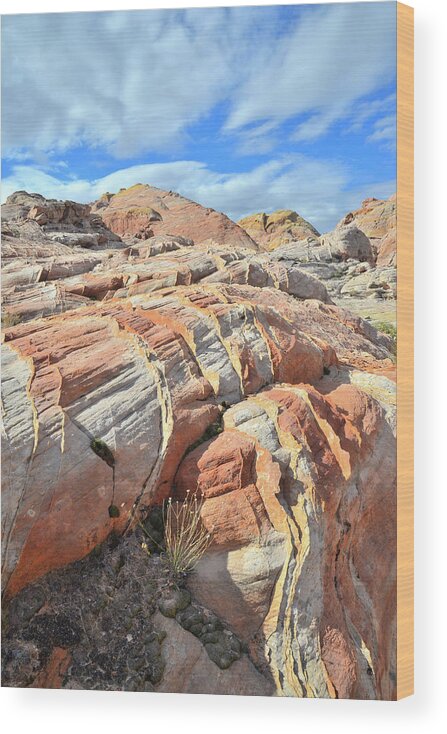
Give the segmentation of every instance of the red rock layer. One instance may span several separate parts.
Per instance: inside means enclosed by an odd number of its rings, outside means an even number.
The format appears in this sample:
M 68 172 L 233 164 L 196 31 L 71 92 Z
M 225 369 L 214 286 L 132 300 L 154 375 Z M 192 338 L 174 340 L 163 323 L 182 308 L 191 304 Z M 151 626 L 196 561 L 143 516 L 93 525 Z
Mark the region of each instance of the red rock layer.
M 361 207 L 348 216 L 353 218 L 355 223 L 369 238 L 377 254 L 377 267 L 396 266 L 396 195 L 392 195 L 389 199 L 385 200 L 370 198 L 363 201 Z
M 173 192 L 169 192 L 147 185 L 137 184 L 127 189 L 123 189 L 114 195 L 108 194 L 103 197 L 92 208 L 99 213 L 107 227 L 121 237 L 141 235 L 144 239 L 152 234 L 179 235 L 192 239 L 197 244 L 212 242 L 216 244 L 228 244 L 235 247 L 240 246 L 252 249 L 257 249 L 256 245 L 245 231 L 223 214 L 202 206 Z
M 195 595 L 217 612 L 245 638 L 260 668 L 274 679 L 277 692 L 283 695 L 352 698 L 395 698 L 395 613 L 396 609 L 395 564 L 395 446 L 392 428 L 384 406 L 372 396 L 380 385 L 388 387 L 388 399 L 394 402 L 392 384 L 382 378 L 369 377 L 369 393 L 355 386 L 355 373 L 345 371 L 312 385 L 269 387 L 225 413 L 225 431 L 184 458 L 176 475 L 177 497 L 184 498 L 187 492 L 199 492 L 205 499 L 201 517 L 214 538 L 209 554 L 201 560 L 193 580 Z
M 82 557 L 114 528 L 123 529 L 133 502 L 165 495 L 185 450 L 219 417 L 219 403 L 233 404 L 275 382 L 315 382 L 338 359 L 353 361 L 356 353 L 362 352 L 361 362 L 392 364 L 374 329 L 367 337 L 336 307 L 308 308 L 312 302 L 298 302 L 275 290 L 236 286 L 207 286 L 168 289 L 152 297 L 144 295 L 67 312 L 63 315 L 18 325 L 5 331 L 3 384 L 5 423 L 3 511 L 5 580 L 10 594 L 46 571 Z M 116 456 L 114 469 L 90 449 L 93 438 L 103 440 Z M 116 520 L 107 517 L 107 509 L 111 503 L 121 506 L 121 517 Z

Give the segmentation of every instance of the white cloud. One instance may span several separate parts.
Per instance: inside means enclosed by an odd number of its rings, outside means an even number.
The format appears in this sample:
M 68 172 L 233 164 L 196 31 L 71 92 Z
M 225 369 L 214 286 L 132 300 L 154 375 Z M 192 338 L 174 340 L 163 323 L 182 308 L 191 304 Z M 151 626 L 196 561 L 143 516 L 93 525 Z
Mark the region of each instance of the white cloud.
M 382 97 L 380 97 L 374 100 L 369 100 L 356 105 L 351 118 L 351 125 L 347 128 L 347 132 L 360 132 L 364 127 L 366 123 L 376 116 L 382 114 L 390 114 L 395 113 L 397 100 L 395 93 Z
M 396 128 L 397 122 L 395 113 L 393 113 L 382 117 L 375 121 L 373 127 L 373 131 L 367 138 L 367 142 L 377 142 L 381 144 L 385 147 L 394 150 L 396 146 Z
M 268 34 L 268 22 L 250 34 L 251 13 L 245 8 L 204 10 L 101 13 L 49 14 L 6 17 L 3 22 L 4 134 L 4 150 L 12 156 L 23 149 L 42 150 L 62 150 L 82 143 L 92 146 L 104 146 L 117 157 L 131 156 L 147 150 L 165 151 L 180 143 L 188 126 L 207 114 L 217 103 L 227 97 L 245 65 L 252 43 Z M 270 12 L 264 12 L 261 17 L 268 18 Z
M 3 181 L 2 194 L 3 199 L 15 190 L 37 191 L 47 197 L 85 202 L 94 200 L 106 191 L 114 192 L 139 182 L 174 190 L 204 205 L 223 211 L 235 220 L 252 213 L 260 211 L 270 212 L 280 208 L 294 209 L 311 222 L 321 231 L 328 231 L 348 211 L 357 207 L 366 196 L 387 197 L 395 191 L 395 181 L 372 183 L 361 189 L 349 189 L 349 177 L 343 165 L 335 161 L 321 161 L 298 155 L 272 160 L 247 172 L 221 173 L 211 170 L 206 164 L 196 161 L 179 161 L 138 165 L 120 170 L 93 181 L 82 179 L 62 180 L 42 169 L 23 165 L 15 166 L 11 175 Z
M 335 122 L 337 118 L 345 116 L 347 112 L 347 108 L 344 106 L 333 106 L 332 109 L 324 114 L 320 113 L 311 116 L 304 122 L 299 125 L 291 136 L 291 139 L 295 141 L 311 141 L 316 139 L 326 133 L 330 126 Z
M 298 140 L 314 139 L 325 132 L 336 120 L 353 113 L 359 100 L 393 80 L 395 68 L 395 29 L 396 7 L 394 3 L 342 3 L 329 6 L 308 9 L 297 26 L 281 39 L 273 54 L 267 48 L 264 63 L 250 69 L 249 79 L 236 90 L 233 108 L 226 125 L 227 130 L 237 130 L 257 120 L 275 120 L 279 122 L 301 114 L 311 117 L 299 125 L 294 136 Z
M 240 151 L 266 153 L 275 145 L 274 128 L 285 120 L 299 116 L 304 118 L 297 126 L 295 139 L 310 139 L 324 133 L 334 121 L 350 112 L 358 100 L 392 79 L 394 72 L 394 3 L 363 3 L 310 7 L 285 28 L 279 8 L 220 8 L 178 11 L 48 14 L 3 17 L 3 152 L 9 156 L 64 150 L 78 145 L 103 146 L 116 157 L 131 157 L 147 151 L 167 152 L 181 145 L 191 125 L 205 118 L 218 103 L 229 111 L 225 131 L 239 137 Z
M 270 121 L 265 123 L 239 131 L 236 138 L 236 149 L 239 154 L 246 155 L 255 155 L 266 154 L 272 151 L 278 143 L 278 137 L 275 133 L 276 123 Z

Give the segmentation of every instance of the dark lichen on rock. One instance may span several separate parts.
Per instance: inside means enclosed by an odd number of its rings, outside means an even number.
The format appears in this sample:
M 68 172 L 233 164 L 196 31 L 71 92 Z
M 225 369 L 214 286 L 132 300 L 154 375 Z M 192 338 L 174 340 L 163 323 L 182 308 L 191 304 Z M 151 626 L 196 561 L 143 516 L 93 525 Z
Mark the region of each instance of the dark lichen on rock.
M 176 617 L 177 612 L 184 610 L 190 603 L 191 599 L 190 593 L 186 589 L 172 588 L 158 601 L 158 607 L 162 614 L 167 617 L 174 618 Z
M 90 443 L 90 447 L 95 454 L 104 461 L 109 466 L 112 468 L 115 466 L 115 459 L 113 453 L 107 444 L 101 439 L 94 437 Z
M 219 620 L 215 614 L 193 602 L 188 591 L 184 589 L 173 588 L 166 590 L 163 597 L 158 604 L 159 611 L 166 617 L 173 618 L 186 630 L 200 640 L 211 660 L 221 669 L 227 669 L 235 661 L 241 657 L 241 644 L 237 637 Z
M 210 611 L 198 605 L 192 598 L 185 581 L 175 582 L 162 555 L 143 553 L 140 545 L 145 535 L 139 525 L 136 530 L 123 537 L 114 533 L 85 558 L 62 569 L 51 572 L 37 582 L 25 588 L 3 607 L 4 625 L 2 655 L 2 685 L 22 687 L 33 686 L 49 664 L 55 647 L 69 652 L 69 663 L 62 680 L 62 687 L 97 690 L 153 691 L 163 679 L 164 668 L 163 643 L 167 632 L 158 628 L 153 616 L 157 609 L 165 616 L 175 621 L 199 640 L 213 662 L 223 670 L 240 657 L 241 646 L 235 635 Z M 164 526 L 162 507 L 152 509 L 148 514 L 153 531 Z
M 110 518 L 114 519 L 119 517 L 120 516 L 120 512 L 119 508 L 116 505 L 112 504 L 108 507 L 108 513 Z
M 149 559 L 142 553 L 138 536 L 133 533 L 125 538 L 111 537 L 84 559 L 62 569 L 50 573 L 38 582 L 24 589 L 4 607 L 10 622 L 3 637 L 2 660 L 2 683 L 7 686 L 29 686 L 44 669 L 54 648 L 68 649 L 70 653 L 70 662 L 61 687 L 106 690 L 152 690 L 162 678 L 164 666 L 161 652 L 165 632 L 155 630 L 152 618 L 161 587 L 165 583 L 166 573 L 160 558 Z

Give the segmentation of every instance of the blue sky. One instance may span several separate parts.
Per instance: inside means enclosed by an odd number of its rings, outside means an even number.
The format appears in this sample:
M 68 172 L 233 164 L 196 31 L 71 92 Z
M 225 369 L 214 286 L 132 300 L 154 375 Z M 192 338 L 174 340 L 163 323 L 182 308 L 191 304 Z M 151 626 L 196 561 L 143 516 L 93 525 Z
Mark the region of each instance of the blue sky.
M 322 231 L 332 228 L 345 212 L 358 206 L 366 196 L 387 197 L 396 189 L 396 104 L 396 5 L 393 1 L 370 3 L 53 14 L 2 17 L 2 141 L 3 167 L 2 200 L 14 190 L 23 189 L 58 198 L 91 201 L 103 193 L 139 182 L 171 189 L 236 218 L 255 212 L 286 208 L 296 209 Z

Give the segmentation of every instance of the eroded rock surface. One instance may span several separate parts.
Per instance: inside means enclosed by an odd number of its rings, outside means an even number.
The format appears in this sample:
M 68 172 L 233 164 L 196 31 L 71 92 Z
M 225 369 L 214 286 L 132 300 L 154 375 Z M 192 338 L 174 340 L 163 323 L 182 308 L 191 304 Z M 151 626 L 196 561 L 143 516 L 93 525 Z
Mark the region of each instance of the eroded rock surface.
M 6 685 L 389 699 L 395 697 L 395 410 L 393 340 L 344 306 L 359 302 L 394 303 L 395 268 L 379 263 L 378 237 L 391 237 L 392 228 L 377 226 L 372 240 L 354 216 L 343 220 L 329 244 L 312 229 L 306 240 L 295 241 L 295 227 L 310 227 L 292 212 L 279 213 L 272 228 L 263 220 L 264 232 L 285 234 L 286 243 L 261 253 L 246 233 L 225 217 L 171 193 L 140 185 L 100 199 L 92 208 L 19 192 L 8 199 L 3 227 L 3 293 L 5 318 L 2 351 L 2 551 L 4 598 L 12 615 L 5 650 Z M 180 499 L 196 489 L 204 498 L 202 517 L 213 541 L 188 581 L 173 588 L 165 562 L 152 547 L 150 559 L 142 552 L 134 518 L 144 511 L 154 512 L 168 495 Z M 163 527 L 150 528 L 162 544 Z
M 352 212 L 353 222 L 366 234 L 377 254 L 377 264 L 380 266 L 396 266 L 396 194 L 386 200 L 382 200 L 373 198 L 369 198 L 363 201 L 359 209 Z
M 387 200 L 366 199 L 360 208 L 345 215 L 333 230 L 320 236 L 315 230 L 297 215 L 297 226 L 283 227 L 282 217 L 279 218 L 279 228 L 276 223 L 269 224 L 269 218 L 286 213 L 276 212 L 272 215 L 256 214 L 239 222 L 266 249 L 270 249 L 272 259 L 297 266 L 300 270 L 313 275 L 324 283 L 330 296 L 337 304 L 345 307 L 379 325 L 385 323 L 396 325 L 395 307 L 396 289 L 396 195 Z
M 90 206 L 73 202 L 45 199 L 42 195 L 17 192 L 9 196 L 2 209 L 2 321 L 5 325 L 42 317 L 73 309 L 83 304 L 85 300 L 66 290 L 62 282 L 64 278 L 93 270 L 102 260 L 112 256 L 118 250 L 125 247 L 119 237 L 105 227 L 98 215 L 92 215 Z
M 113 529 L 124 528 L 126 516 L 136 499 L 153 497 L 168 488 L 184 451 L 218 418 L 220 403 L 233 404 L 275 382 L 315 382 L 336 359 L 360 365 L 390 364 L 389 340 L 348 313 L 315 301 L 297 301 L 276 290 L 223 285 L 179 287 L 67 312 L 60 317 L 20 324 L 5 331 L 3 383 L 5 411 L 4 422 L 4 529 L 3 580 L 12 592 L 42 573 L 82 556 Z M 115 456 L 115 467 L 110 467 L 89 448 L 95 437 L 106 443 Z M 120 519 L 107 518 L 107 509 L 112 501 L 123 509 Z M 59 533 L 60 523 L 66 523 L 66 533 Z
M 39 227 L 42 233 L 47 236 L 49 240 L 63 244 L 80 246 L 88 248 L 121 240 L 118 236 L 105 226 L 102 220 L 97 214 L 93 214 L 90 205 L 67 201 L 47 199 L 39 194 L 29 194 L 24 191 L 18 191 L 9 196 L 2 208 L 2 221 L 11 235 L 29 234 L 38 232 L 35 225 Z
M 329 256 L 331 260 L 339 261 L 356 260 L 360 262 L 373 262 L 373 251 L 369 239 L 355 224 L 349 221 L 349 216 L 341 221 L 332 232 L 322 235 L 320 242 L 322 248 L 327 248 Z
M 395 385 L 384 377 L 333 368 L 330 374 L 315 385 L 269 387 L 225 412 L 223 433 L 195 450 L 184 459 L 175 478 L 179 497 L 195 487 L 205 496 L 202 518 L 215 539 L 212 547 L 199 565 L 191 583 L 198 598 L 223 617 L 248 645 L 260 669 L 274 678 L 276 690 L 283 695 L 360 698 L 393 698 L 395 694 L 395 562 L 393 541 L 395 530 L 395 452 L 388 449 L 394 443 Z
M 310 273 L 306 273 L 299 266 L 289 263 L 286 267 L 282 262 L 273 261 L 268 255 L 252 254 L 241 248 L 230 251 L 226 248 L 198 246 L 193 248 L 184 246 L 162 254 L 146 255 L 146 247 L 131 247 L 126 260 L 122 252 L 106 260 L 92 272 L 75 277 L 67 278 L 63 284 L 68 291 L 92 296 L 99 300 L 117 297 L 121 298 L 144 293 L 151 293 L 169 286 L 187 285 L 200 282 L 205 283 L 224 283 L 276 288 L 300 299 L 314 298 L 326 302 L 331 302 L 324 284 Z
M 240 220 L 238 223 L 252 238 L 257 243 L 261 249 L 270 251 L 290 241 L 299 241 L 308 239 L 313 242 L 317 241 L 320 233 L 307 221 L 296 212 L 291 210 L 278 210 L 270 214 L 267 214 L 263 212 L 251 215 Z
M 195 244 L 211 243 L 245 247 L 251 249 L 257 249 L 256 245 L 245 231 L 223 214 L 209 208 L 204 207 L 171 191 L 167 191 L 143 184 L 138 184 L 114 194 L 106 194 L 94 204 L 93 210 L 99 214 L 106 226 L 121 237 L 126 238 L 138 237 L 144 240 L 154 235 L 177 235 L 192 239 Z
M 61 254 L 33 257 L 5 257 L 2 278 L 4 312 L 23 321 L 76 308 L 91 299 L 97 301 L 155 292 L 169 286 L 187 285 L 200 282 L 211 283 L 249 284 L 260 288 L 267 287 L 276 288 L 300 299 L 316 299 L 326 302 L 331 302 L 326 288 L 320 280 L 293 263 L 284 264 L 265 255 L 249 253 L 243 247 L 231 250 L 224 247 L 192 246 L 191 242 L 181 238 L 151 237 L 144 245 L 133 245 L 120 250 L 107 250 L 99 252 L 80 252 L 74 248 Z

